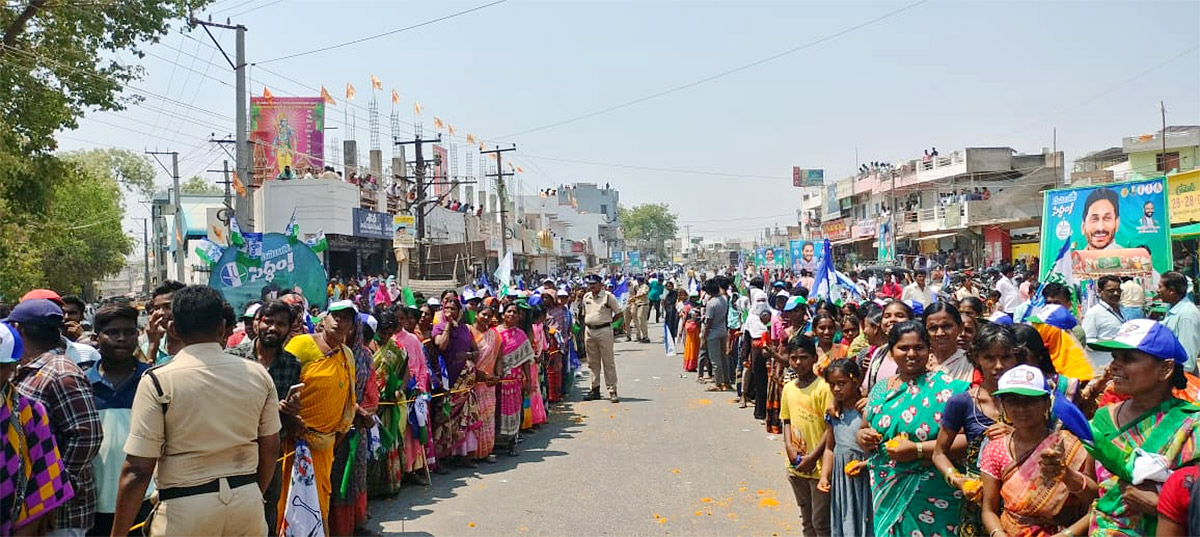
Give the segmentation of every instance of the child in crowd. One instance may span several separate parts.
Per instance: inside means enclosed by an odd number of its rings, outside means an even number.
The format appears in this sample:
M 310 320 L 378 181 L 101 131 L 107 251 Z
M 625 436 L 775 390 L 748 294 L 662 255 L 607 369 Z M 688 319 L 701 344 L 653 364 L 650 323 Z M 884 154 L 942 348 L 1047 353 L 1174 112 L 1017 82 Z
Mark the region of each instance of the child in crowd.
M 860 367 L 853 359 L 840 359 L 829 363 L 824 372 L 824 379 L 829 388 L 836 410 L 835 414 L 826 416 L 828 428 L 818 487 L 822 492 L 831 492 L 830 503 L 832 513 L 837 513 L 837 517 L 831 517 L 830 535 L 834 537 L 870 537 L 873 533 L 869 474 L 866 470 L 865 455 L 857 444 L 856 433 L 862 426 L 862 416 L 856 407 L 861 398 L 862 375 Z
M 828 429 L 823 410 L 829 406 L 832 395 L 826 382 L 815 374 L 814 370 L 817 360 L 816 342 L 803 334 L 796 334 L 788 343 L 786 349 L 788 361 L 796 376 L 796 380 L 785 383 L 781 396 L 780 418 L 782 425 L 786 453 L 789 461 L 788 478 L 801 511 L 804 536 L 830 535 L 830 495 L 818 488 L 822 457 L 826 448 L 826 434 Z

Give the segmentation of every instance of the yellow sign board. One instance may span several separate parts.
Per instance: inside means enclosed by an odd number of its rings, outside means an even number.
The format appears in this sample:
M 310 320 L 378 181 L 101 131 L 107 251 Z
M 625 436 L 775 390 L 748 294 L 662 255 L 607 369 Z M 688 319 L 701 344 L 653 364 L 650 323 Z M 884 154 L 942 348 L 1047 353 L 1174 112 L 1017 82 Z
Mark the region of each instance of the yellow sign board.
M 1184 224 L 1200 222 L 1200 169 L 1172 175 L 1168 177 L 1168 202 L 1170 206 L 1170 224 Z

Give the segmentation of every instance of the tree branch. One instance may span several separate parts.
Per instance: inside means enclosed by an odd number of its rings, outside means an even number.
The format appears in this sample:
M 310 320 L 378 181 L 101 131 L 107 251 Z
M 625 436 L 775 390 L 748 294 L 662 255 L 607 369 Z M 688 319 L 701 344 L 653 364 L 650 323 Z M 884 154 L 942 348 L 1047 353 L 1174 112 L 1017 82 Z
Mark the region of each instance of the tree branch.
M 4 46 L 4 50 L 0 50 L 0 57 L 4 54 L 6 49 L 13 47 L 15 45 L 18 38 L 25 30 L 28 23 L 50 0 L 31 0 L 30 4 L 21 12 L 5 30 L 2 42 Z

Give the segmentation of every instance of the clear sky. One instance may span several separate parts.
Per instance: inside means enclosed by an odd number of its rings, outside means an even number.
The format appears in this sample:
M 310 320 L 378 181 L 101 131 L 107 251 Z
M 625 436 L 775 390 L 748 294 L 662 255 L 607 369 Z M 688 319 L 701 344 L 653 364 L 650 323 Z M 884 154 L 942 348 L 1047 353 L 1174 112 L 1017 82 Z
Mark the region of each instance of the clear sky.
M 219 0 L 203 13 L 245 24 L 251 73 L 251 93 L 315 96 L 323 84 L 340 103 L 326 110 L 333 137 L 346 138 L 344 84 L 353 83 L 359 93 L 353 105 L 360 148 L 367 145 L 367 109 L 373 73 L 385 84 L 379 98 L 385 154 L 392 87 L 401 93 L 402 134 L 412 133 L 412 101 L 420 101 L 427 135 L 436 116 L 493 144 L 516 143 L 522 193 L 569 182 L 612 183 L 626 205 L 663 201 L 704 238 L 757 235 L 765 226 L 794 224 L 801 194 L 790 183 L 791 167 L 822 168 L 834 180 L 849 176 L 859 162 L 910 160 L 932 145 L 944 153 L 967 146 L 1008 146 L 1032 154 L 1052 145 L 1052 128 L 1069 162 L 1087 152 L 1120 145 L 1121 138 L 1159 130 L 1159 100 L 1165 101 L 1170 125 L 1200 125 L 1200 1 L 874 2 L 509 1 L 407 31 L 333 50 L 277 61 L 269 60 L 421 23 L 495 1 L 453 2 Z M 61 140 L 65 149 L 99 146 L 180 151 L 183 178 L 220 166 L 222 151 L 206 141 L 233 132 L 233 73 L 202 30 L 182 29 L 148 48 L 145 79 L 134 85 L 150 95 L 143 104 L 119 113 L 91 114 Z M 774 56 L 778 57 L 718 78 L 599 115 L 548 128 L 541 128 L 706 79 Z M 213 30 L 232 56 L 233 33 Z M 146 209 L 133 203 L 129 215 L 145 216 Z M 704 173 L 672 173 L 644 168 L 683 170 Z

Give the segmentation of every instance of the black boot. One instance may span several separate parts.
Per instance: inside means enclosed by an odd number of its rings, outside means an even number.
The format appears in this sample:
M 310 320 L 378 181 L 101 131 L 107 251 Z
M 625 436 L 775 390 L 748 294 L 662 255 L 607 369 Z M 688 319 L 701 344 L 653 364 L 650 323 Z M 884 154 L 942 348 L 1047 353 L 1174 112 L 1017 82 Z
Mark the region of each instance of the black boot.
M 601 397 L 599 387 L 595 388 L 592 388 L 588 394 L 583 397 L 583 401 L 590 401 L 599 400 Z

